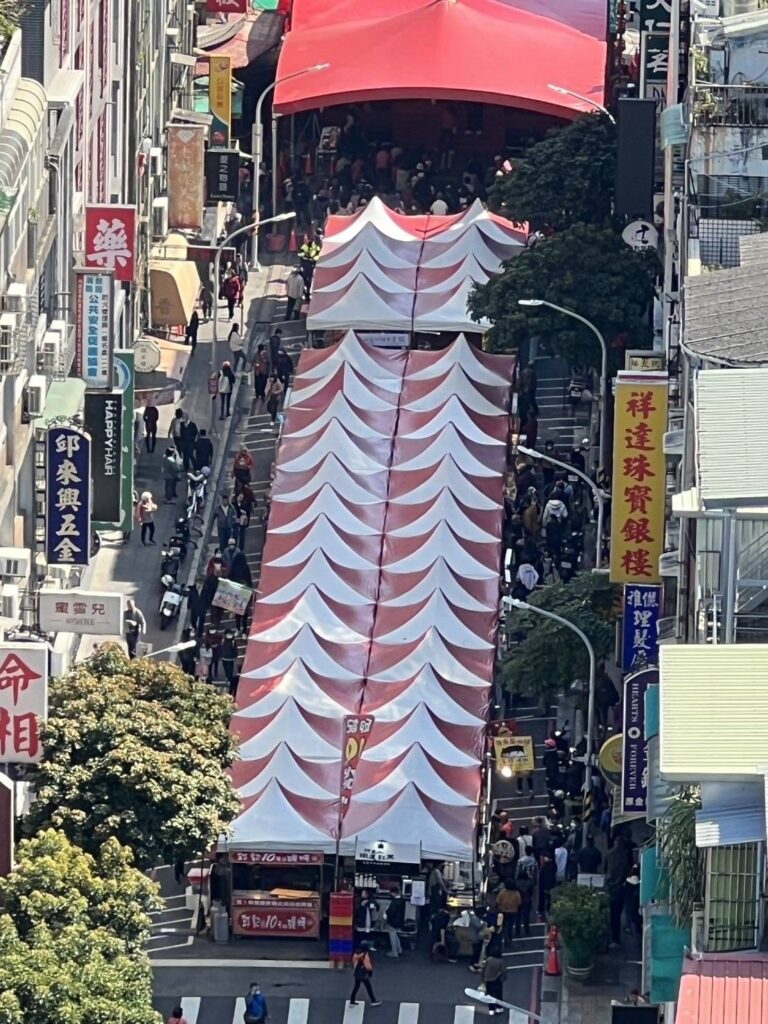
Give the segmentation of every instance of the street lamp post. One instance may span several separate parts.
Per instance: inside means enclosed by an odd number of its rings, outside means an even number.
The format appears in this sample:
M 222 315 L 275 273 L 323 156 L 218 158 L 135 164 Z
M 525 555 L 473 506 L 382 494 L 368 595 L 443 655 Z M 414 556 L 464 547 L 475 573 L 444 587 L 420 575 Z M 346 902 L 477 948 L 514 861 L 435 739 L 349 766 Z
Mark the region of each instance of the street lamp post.
M 607 415 L 608 371 L 607 348 L 605 339 L 602 334 L 593 323 L 574 311 L 542 299 L 531 298 L 518 300 L 518 305 L 529 307 L 536 307 L 545 306 L 577 320 L 589 328 L 594 334 L 600 343 L 602 360 L 601 359 L 600 404 L 600 429 L 599 468 L 605 471 L 606 467 L 608 446 L 607 441 Z
M 218 245 L 214 260 L 214 279 L 212 284 L 213 296 L 213 335 L 210 356 L 210 369 L 209 378 L 213 378 L 217 354 L 218 336 L 218 299 L 220 264 L 222 252 L 234 239 L 250 231 L 257 232 L 260 225 L 293 219 L 296 215 L 295 211 L 289 211 L 265 220 L 243 225 L 232 232 Z M 214 401 L 212 395 L 211 410 L 211 428 L 213 428 L 215 421 Z
M 252 210 L 254 224 L 258 221 L 260 197 L 260 166 L 262 161 L 263 147 L 262 107 L 265 99 L 278 85 L 294 78 L 326 69 L 330 66 L 327 62 L 311 66 L 276 79 L 265 88 L 259 97 L 256 105 L 254 125 L 253 156 L 253 169 Z M 259 269 L 258 256 L 258 230 L 252 238 L 251 265 L 255 270 Z M 276 176 L 277 167 L 273 165 L 273 181 Z M 273 161 L 276 156 L 273 134 Z M 276 123 L 273 118 L 273 132 L 276 131 Z M 273 196 L 277 188 L 273 185 Z M 261 225 L 269 221 L 260 221 Z M 273 207 L 272 214 L 276 213 Z
M 583 631 L 571 621 L 557 614 L 512 597 L 504 597 L 503 601 L 506 606 L 545 617 L 553 620 L 577 634 L 587 648 L 589 659 L 589 683 L 585 762 L 585 773 L 583 789 L 584 807 L 587 803 L 587 797 L 591 792 L 591 770 L 592 764 L 595 708 L 596 670 L 596 658 L 594 649 L 589 639 Z M 588 830 L 587 821 L 582 819 L 582 832 L 583 842 L 586 842 Z
M 191 648 L 196 646 L 197 640 L 189 640 L 187 641 L 181 641 L 168 647 L 161 649 L 157 651 L 153 651 L 146 655 L 147 658 L 154 657 L 164 654 L 170 653 L 174 654 Z
M 560 467 L 575 475 L 584 481 L 590 489 L 598 508 L 597 533 L 595 561 L 595 569 L 600 570 L 602 566 L 602 538 L 604 522 L 604 505 L 606 496 L 588 476 L 580 470 L 545 453 L 518 444 L 517 451 L 532 458 L 541 459 Z
M 475 989 L 465 988 L 464 992 L 467 997 L 482 1004 L 516 1011 L 521 1014 L 527 1015 L 527 1019 L 544 1024 L 552 1024 L 547 1019 L 531 1011 L 499 999 L 494 998 L 486 993 Z
M 617 125 L 614 117 L 605 106 L 594 100 L 586 96 L 575 91 L 559 85 L 548 83 L 548 88 L 557 93 L 570 96 L 578 99 L 585 103 L 594 109 L 602 113 L 607 117 L 611 124 Z

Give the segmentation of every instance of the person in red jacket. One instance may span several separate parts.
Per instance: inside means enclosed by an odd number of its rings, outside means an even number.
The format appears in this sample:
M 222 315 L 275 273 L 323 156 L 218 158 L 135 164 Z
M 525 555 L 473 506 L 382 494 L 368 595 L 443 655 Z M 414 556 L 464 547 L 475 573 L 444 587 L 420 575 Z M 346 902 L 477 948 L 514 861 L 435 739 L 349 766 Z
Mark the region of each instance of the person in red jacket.
M 227 303 L 228 311 L 228 317 L 230 320 L 234 319 L 235 306 L 239 303 L 242 289 L 240 280 L 231 269 L 227 274 L 221 288 L 221 292 Z

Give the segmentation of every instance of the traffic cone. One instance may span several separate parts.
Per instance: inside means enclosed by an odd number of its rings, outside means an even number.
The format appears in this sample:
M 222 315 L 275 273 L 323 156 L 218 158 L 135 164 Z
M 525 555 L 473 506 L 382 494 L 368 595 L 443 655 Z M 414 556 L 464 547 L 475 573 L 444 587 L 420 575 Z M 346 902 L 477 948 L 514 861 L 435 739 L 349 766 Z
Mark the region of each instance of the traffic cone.
M 304 160 L 305 160 L 304 173 L 306 177 L 310 177 L 313 173 L 313 162 L 311 152 L 307 150 Z
M 547 946 L 549 950 L 549 954 L 544 972 L 547 976 L 559 976 L 561 972 L 558 953 L 558 933 L 557 928 L 553 926 L 550 929 L 547 941 Z
M 288 246 L 288 252 L 294 254 L 298 252 L 298 242 L 296 236 L 295 230 L 291 229 L 289 237 Z

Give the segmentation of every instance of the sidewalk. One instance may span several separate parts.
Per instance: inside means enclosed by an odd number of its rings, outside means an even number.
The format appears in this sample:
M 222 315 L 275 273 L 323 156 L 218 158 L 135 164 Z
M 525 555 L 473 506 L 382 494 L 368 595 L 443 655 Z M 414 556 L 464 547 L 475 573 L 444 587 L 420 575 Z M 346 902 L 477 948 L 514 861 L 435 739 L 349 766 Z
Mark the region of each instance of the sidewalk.
M 557 977 L 542 976 L 541 1001 L 540 1015 L 553 1024 L 612 1024 L 612 1000 L 623 1001 L 633 989 L 641 989 L 641 973 L 639 939 L 635 936 L 623 935 L 622 949 L 598 956 L 592 977 L 585 983 L 571 980 L 566 975 L 561 950 L 561 967 L 563 974 Z
M 201 429 L 206 429 L 214 444 L 212 480 L 205 511 L 206 522 L 220 490 L 231 490 L 229 441 L 244 392 L 250 405 L 252 378 L 249 372 L 247 385 L 233 396 L 232 417 L 221 423 L 216 415 L 211 424 L 211 400 L 208 391 L 213 333 L 213 323 L 200 324 L 196 352 L 188 360 L 182 381 L 181 398 L 177 404 L 160 407 L 156 449 L 148 454 L 142 439 L 141 454 L 135 468 L 135 488 L 137 492 L 151 491 L 158 507 L 155 517 L 155 545 L 142 547 L 138 528 L 134 529 L 129 542 L 123 543 L 120 533 L 102 534 L 101 548 L 93 564 L 88 586 L 92 590 L 120 591 L 136 600 L 147 621 L 147 634 L 141 639 L 157 651 L 173 644 L 186 617 L 185 607 L 176 628 L 160 631 L 158 610 L 161 596 L 160 577 L 160 551 L 173 532 L 176 518 L 183 512 L 186 489 L 185 476 L 180 477 L 177 504 L 167 505 L 163 503 L 164 488 L 161 472 L 161 462 L 164 450 L 170 444 L 167 435 L 176 408 L 181 407 Z M 253 350 L 258 342 L 266 339 L 273 304 L 283 295 L 283 267 L 274 264 L 249 275 L 243 308 L 244 334 Z M 225 304 L 219 304 L 218 341 L 214 367 L 216 371 L 228 354 L 226 339 L 229 329 Z M 186 583 L 188 574 L 205 553 L 202 548 L 206 530 L 194 538 L 199 550 L 190 548 L 178 578 Z M 83 635 L 77 655 L 78 662 L 88 657 L 97 645 L 109 640 L 122 641 L 122 636 Z

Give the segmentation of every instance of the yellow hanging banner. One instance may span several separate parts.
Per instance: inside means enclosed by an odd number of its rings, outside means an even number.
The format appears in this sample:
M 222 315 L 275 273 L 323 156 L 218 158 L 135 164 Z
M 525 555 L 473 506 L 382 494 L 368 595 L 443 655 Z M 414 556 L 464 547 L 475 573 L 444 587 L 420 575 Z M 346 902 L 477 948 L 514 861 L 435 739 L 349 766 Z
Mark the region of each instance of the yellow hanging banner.
M 232 108 L 232 84 L 231 57 L 209 57 L 209 106 L 212 117 L 211 132 L 211 145 L 215 148 L 228 148 L 230 143 Z
M 667 426 L 668 380 L 666 373 L 636 373 L 624 371 L 618 373 L 615 394 L 614 450 L 612 487 L 610 580 L 617 583 L 660 583 L 659 561 L 664 545 L 665 505 L 665 459 L 663 451 L 663 439 Z

